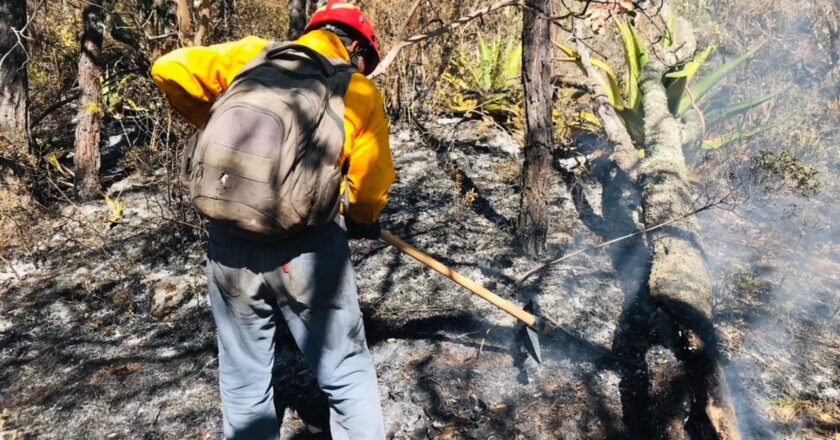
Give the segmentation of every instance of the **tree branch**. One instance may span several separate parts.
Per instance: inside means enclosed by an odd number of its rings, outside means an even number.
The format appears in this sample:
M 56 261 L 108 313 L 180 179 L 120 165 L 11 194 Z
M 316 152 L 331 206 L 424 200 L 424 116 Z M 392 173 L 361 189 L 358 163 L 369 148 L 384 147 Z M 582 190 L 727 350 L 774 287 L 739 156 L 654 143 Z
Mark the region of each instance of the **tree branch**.
M 535 274 L 551 266 L 572 258 L 578 255 L 594 250 L 609 246 L 617 243 L 673 224 L 689 217 L 694 216 L 702 212 L 717 206 L 727 204 L 731 202 L 735 196 L 734 191 L 730 191 L 725 195 L 685 214 L 681 215 L 639 231 L 629 234 L 586 248 L 577 251 L 549 261 L 527 272 L 517 279 L 515 284 L 520 285 L 529 278 Z
M 495 3 L 475 9 L 474 11 L 451 22 L 426 33 L 414 35 L 400 42 L 393 46 L 374 71 L 368 77 L 372 79 L 382 74 L 394 60 L 400 51 L 404 48 L 420 42 L 424 41 L 453 30 L 469 22 L 495 11 L 505 8 L 515 6 L 520 6 L 523 4 L 518 0 L 502 0 Z
M 638 161 L 638 154 L 630 136 L 610 102 L 606 93 L 601 86 L 599 75 L 591 63 L 589 49 L 583 42 L 583 25 L 581 20 L 576 20 L 574 33 L 574 37 L 577 44 L 577 51 L 580 56 L 582 65 L 589 80 L 591 89 L 595 92 L 593 98 L 595 102 L 595 112 L 601 121 L 608 139 L 613 145 L 613 152 L 609 157 L 618 167 L 634 180 Z
M 39 115 L 30 122 L 30 129 L 36 126 L 45 118 L 50 114 L 68 103 L 77 100 L 79 97 L 79 92 L 78 88 L 74 88 L 76 89 L 71 90 L 68 96 L 55 102 L 46 109 Z

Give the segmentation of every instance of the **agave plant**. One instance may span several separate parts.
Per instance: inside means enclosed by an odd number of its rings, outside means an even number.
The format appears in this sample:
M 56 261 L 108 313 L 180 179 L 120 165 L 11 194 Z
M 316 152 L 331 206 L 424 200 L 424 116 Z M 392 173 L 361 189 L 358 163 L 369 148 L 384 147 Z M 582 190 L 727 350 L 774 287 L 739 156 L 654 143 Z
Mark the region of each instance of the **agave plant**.
M 447 99 L 447 104 L 453 112 L 469 116 L 476 115 L 487 116 L 499 119 L 510 120 L 520 118 L 522 114 L 521 103 L 521 91 L 519 87 L 519 80 L 521 69 L 522 46 L 514 37 L 503 41 L 501 34 L 497 34 L 487 39 L 478 36 L 476 50 L 472 53 L 456 52 L 453 58 L 451 69 L 443 75 L 443 80 L 453 92 Z
M 693 81 L 701 67 L 713 50 L 713 46 L 708 46 L 690 61 L 667 72 L 663 79 L 667 92 L 669 109 L 674 116 L 681 117 L 696 105 L 705 116 L 705 122 L 707 126 L 723 121 L 748 110 L 777 96 L 784 89 L 721 108 L 711 108 L 704 104 L 709 96 L 709 92 L 737 67 L 756 53 L 764 44 L 760 43 L 739 56 L 716 68 L 698 80 Z M 614 21 L 622 41 L 624 56 L 628 74 L 623 90 L 619 85 L 615 72 L 606 62 L 593 57 L 589 62 L 603 74 L 597 79 L 636 145 L 644 145 L 644 117 L 639 86 L 639 76 L 649 59 L 646 47 L 629 18 L 623 21 L 615 17 Z M 702 141 L 705 149 L 715 149 L 737 140 L 763 132 L 775 126 L 771 124 L 726 134 Z M 583 70 L 580 55 L 572 49 L 553 41 L 551 42 L 567 55 L 561 60 L 576 63 Z M 580 127 L 585 128 L 598 119 L 593 115 L 587 115 Z M 670 38 L 673 33 L 673 24 L 669 23 L 671 30 L 662 43 L 667 47 L 673 43 Z

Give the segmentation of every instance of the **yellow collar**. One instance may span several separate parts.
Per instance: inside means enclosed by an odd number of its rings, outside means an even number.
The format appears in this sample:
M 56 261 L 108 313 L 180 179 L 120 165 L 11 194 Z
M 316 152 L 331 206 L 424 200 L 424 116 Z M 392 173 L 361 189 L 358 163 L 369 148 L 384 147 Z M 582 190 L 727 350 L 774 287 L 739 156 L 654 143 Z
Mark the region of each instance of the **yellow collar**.
M 307 33 L 303 35 L 294 42 L 308 47 L 318 52 L 322 55 L 328 58 L 338 58 L 350 63 L 349 54 L 340 40 L 336 35 L 331 32 L 319 29 Z

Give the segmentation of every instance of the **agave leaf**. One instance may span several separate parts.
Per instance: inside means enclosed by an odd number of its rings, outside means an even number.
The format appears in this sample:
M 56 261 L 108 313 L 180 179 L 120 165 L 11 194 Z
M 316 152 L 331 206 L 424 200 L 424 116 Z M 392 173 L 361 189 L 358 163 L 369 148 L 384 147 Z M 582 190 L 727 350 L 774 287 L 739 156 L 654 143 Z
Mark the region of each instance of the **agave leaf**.
M 704 139 L 702 147 L 704 149 L 718 149 L 730 143 L 742 140 L 756 135 L 776 127 L 780 125 L 780 123 L 775 123 L 773 124 L 768 124 L 744 130 L 728 133 L 708 139 Z
M 444 72 L 441 78 L 445 83 L 449 85 L 453 88 L 457 90 L 461 90 L 470 89 L 467 83 L 464 79 L 459 76 L 455 76 L 448 72 Z
M 664 36 L 663 46 L 666 48 L 670 47 L 673 43 L 673 39 L 675 34 L 675 25 L 673 15 L 669 15 L 667 22 L 667 30 Z
M 492 101 L 482 106 L 483 110 L 487 113 L 496 113 L 501 111 L 503 107 L 502 104 L 497 103 Z
M 455 113 L 459 113 L 468 114 L 475 112 L 478 107 L 477 101 L 473 99 L 463 99 L 458 102 L 451 102 L 447 104 L 450 110 Z
M 492 69 L 494 59 L 493 58 L 492 50 L 483 37 L 479 36 L 478 38 L 479 46 L 479 51 L 480 61 L 478 65 L 479 67 L 479 73 L 478 71 L 479 79 L 478 84 L 480 89 L 487 89 L 492 88 Z
M 504 85 L 510 87 L 515 86 L 515 82 L 521 73 L 522 44 L 511 38 L 508 44 L 509 48 L 504 51 L 506 52 L 502 69 L 504 81 Z
M 61 174 L 67 176 L 72 174 L 62 166 L 58 160 L 58 155 L 54 152 L 50 152 L 46 157 L 47 162 L 57 170 Z
M 681 68 L 675 71 L 667 73 L 664 77 L 668 78 L 685 78 L 690 81 L 691 80 L 708 57 L 711 52 L 715 47 L 711 45 L 708 46 L 691 61 L 687 63 Z
M 130 109 L 135 112 L 148 111 L 148 109 L 137 105 L 136 102 L 129 98 L 126 99 L 127 103 Z
M 691 61 L 677 71 L 671 72 L 665 75 L 666 78 L 674 79 L 670 84 L 666 84 L 669 109 L 673 114 L 677 114 L 678 105 L 684 97 L 686 84 L 694 77 L 701 66 L 709 56 L 714 47 L 711 45 L 706 48 Z
M 577 115 L 581 121 L 585 121 L 591 125 L 600 127 L 602 125 L 600 119 L 594 114 L 590 112 L 579 112 Z
M 579 54 L 574 50 L 557 42 L 553 40 L 551 40 L 552 44 L 566 54 L 567 56 L 575 59 L 579 58 Z
M 118 196 L 113 199 L 106 194 L 105 196 L 105 200 L 110 212 L 110 216 L 108 220 L 108 227 L 112 226 L 123 216 L 124 210 L 124 201 Z
M 593 66 L 603 71 L 607 75 L 607 80 L 605 81 L 601 78 L 599 78 L 601 85 L 608 97 L 610 104 L 618 111 L 623 110 L 627 105 L 621 92 L 621 90 L 614 72 L 607 64 L 594 58 L 590 60 Z
M 461 53 L 459 63 L 461 64 L 461 68 L 468 73 L 469 76 L 472 81 L 472 85 L 466 88 L 476 89 L 480 87 L 481 81 L 481 77 L 480 72 L 475 69 L 471 63 L 467 61 L 465 57 Z
M 618 28 L 624 50 L 625 60 L 627 64 L 629 77 L 626 83 L 625 92 L 626 101 L 628 107 L 633 108 L 638 104 L 639 98 L 639 92 L 638 83 L 640 71 L 639 62 L 639 57 L 630 24 L 628 19 L 627 24 L 623 23 L 613 15 L 613 20 Z
M 736 104 L 720 109 L 708 112 L 705 121 L 707 125 L 711 125 L 715 123 L 732 117 L 749 110 L 757 106 L 774 98 L 785 90 L 787 89 L 785 88 L 772 93 L 766 94 L 756 98 L 740 102 Z
M 595 114 L 588 112 L 577 112 L 577 117 L 570 121 L 570 125 L 584 131 L 593 132 L 598 132 L 601 128 L 602 125 L 600 120 Z
M 498 33 L 492 38 L 490 48 L 491 49 L 490 56 L 490 88 L 496 88 L 501 87 L 502 75 L 501 77 L 502 65 L 502 58 L 501 54 L 502 48 L 500 35 Z
M 762 42 L 757 45 L 743 54 L 725 63 L 706 75 L 695 84 L 691 88 L 695 101 L 700 101 L 703 96 L 738 66 L 757 52 L 766 42 Z M 691 100 L 687 95 L 681 97 L 676 114 L 681 116 L 691 105 Z
M 637 31 L 634 26 L 630 23 L 628 18 L 628 26 L 631 32 L 638 56 L 639 69 L 643 69 L 649 61 L 649 57 L 647 53 L 646 46 L 644 41 L 639 35 Z
M 623 110 L 626 106 L 626 102 L 620 88 L 614 71 L 607 63 L 596 58 L 590 58 L 591 65 L 604 72 L 608 76 L 606 80 L 599 76 L 597 80 L 607 95 L 610 103 L 616 110 Z M 585 74 L 585 70 L 581 62 L 580 55 L 575 51 L 552 40 L 552 44 L 568 55 L 568 58 L 560 58 L 561 61 L 575 62 L 581 71 Z

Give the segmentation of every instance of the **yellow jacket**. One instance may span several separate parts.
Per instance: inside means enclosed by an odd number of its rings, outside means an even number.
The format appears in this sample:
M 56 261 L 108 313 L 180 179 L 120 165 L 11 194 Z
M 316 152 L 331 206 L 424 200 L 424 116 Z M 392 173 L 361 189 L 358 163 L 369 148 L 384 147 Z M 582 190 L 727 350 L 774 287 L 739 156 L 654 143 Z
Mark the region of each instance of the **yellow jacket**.
M 382 97 L 374 84 L 362 74 L 354 72 L 345 95 L 345 144 L 338 163 L 343 163 L 346 158 L 350 158 L 349 181 L 350 216 L 357 222 L 371 223 L 376 220 L 387 202 L 387 192 L 395 177 L 390 151 L 388 122 L 384 114 Z M 158 58 L 151 70 L 153 79 L 174 108 L 197 126 L 201 126 L 215 99 L 226 89 L 243 67 L 261 52 L 271 42 L 258 37 L 250 36 L 238 41 L 204 47 L 190 47 L 178 49 Z M 310 47 L 328 58 L 340 58 L 349 62 L 349 55 L 340 40 L 332 33 L 317 29 L 304 35 L 295 42 Z

